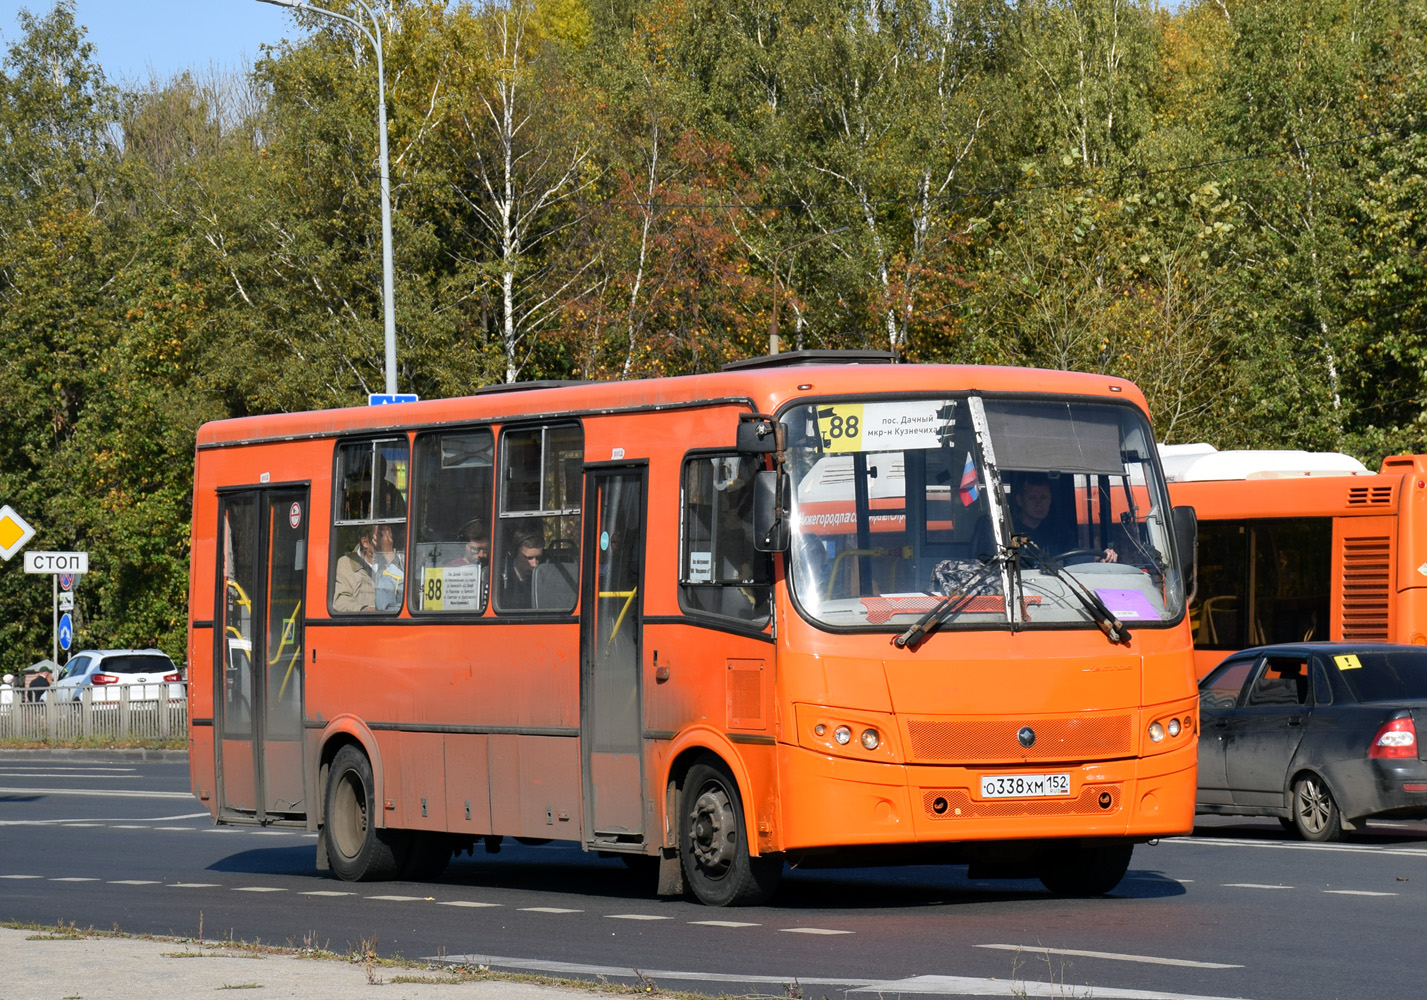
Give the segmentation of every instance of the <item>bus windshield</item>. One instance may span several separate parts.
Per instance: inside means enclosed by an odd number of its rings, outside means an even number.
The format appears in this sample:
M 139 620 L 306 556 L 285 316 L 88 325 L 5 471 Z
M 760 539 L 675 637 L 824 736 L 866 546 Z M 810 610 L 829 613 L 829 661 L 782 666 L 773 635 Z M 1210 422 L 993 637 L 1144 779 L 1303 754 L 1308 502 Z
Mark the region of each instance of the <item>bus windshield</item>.
M 1148 421 L 1136 407 L 1098 402 L 949 395 L 945 397 L 826 401 L 793 407 L 783 413 L 794 510 L 790 580 L 800 612 L 817 624 L 838 629 L 901 630 L 934 609 L 946 609 L 942 628 L 1094 628 L 1106 612 L 1130 628 L 1169 626 L 1183 614 L 1185 587 L 1171 545 L 1169 503 Z

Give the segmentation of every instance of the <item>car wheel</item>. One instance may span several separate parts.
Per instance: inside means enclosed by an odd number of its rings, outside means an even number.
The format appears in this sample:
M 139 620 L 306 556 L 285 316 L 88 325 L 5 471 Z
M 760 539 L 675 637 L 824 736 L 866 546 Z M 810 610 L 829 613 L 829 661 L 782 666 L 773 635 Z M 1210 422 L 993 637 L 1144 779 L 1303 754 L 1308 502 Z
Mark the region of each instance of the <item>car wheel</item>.
M 756 905 L 765 901 L 772 895 L 781 876 L 782 856 L 750 857 L 741 801 L 736 783 L 721 763 L 701 762 L 691 767 L 683 783 L 680 819 L 680 856 L 686 883 L 696 897 L 706 905 L 721 906 Z
M 402 868 L 409 848 L 409 836 L 403 831 L 375 828 L 376 807 L 372 770 L 365 753 L 355 745 L 346 745 L 337 752 L 329 772 L 325 800 L 323 835 L 331 868 L 342 879 L 348 881 L 382 881 L 394 878 Z
M 1309 774 L 1298 779 L 1293 786 L 1293 815 L 1295 828 L 1302 839 L 1315 842 L 1337 841 L 1341 836 L 1341 818 L 1339 810 L 1328 787 L 1318 776 Z
M 1087 897 L 1103 895 L 1114 889 L 1123 880 L 1132 856 L 1133 842 L 1089 845 L 1065 845 L 1052 848 L 1042 862 L 1039 879 L 1046 888 L 1058 896 Z

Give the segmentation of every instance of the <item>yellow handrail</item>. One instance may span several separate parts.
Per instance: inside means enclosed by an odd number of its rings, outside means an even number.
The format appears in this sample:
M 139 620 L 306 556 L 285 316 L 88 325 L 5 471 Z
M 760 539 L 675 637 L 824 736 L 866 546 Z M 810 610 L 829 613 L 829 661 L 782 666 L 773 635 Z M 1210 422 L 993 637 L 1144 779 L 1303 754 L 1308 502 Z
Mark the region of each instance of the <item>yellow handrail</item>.
M 607 643 L 607 649 L 611 647 L 630 608 L 637 593 L 637 586 L 636 588 L 626 591 L 604 591 L 598 592 L 597 597 L 602 599 L 607 598 L 616 598 L 620 597 L 627 598 L 615 622 Z

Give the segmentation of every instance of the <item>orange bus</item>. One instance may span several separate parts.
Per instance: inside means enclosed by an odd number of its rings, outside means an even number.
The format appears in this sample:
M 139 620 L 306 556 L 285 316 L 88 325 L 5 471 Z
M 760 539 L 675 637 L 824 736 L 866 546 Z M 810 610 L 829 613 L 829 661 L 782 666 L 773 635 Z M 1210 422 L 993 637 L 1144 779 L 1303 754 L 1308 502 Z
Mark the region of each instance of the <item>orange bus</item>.
M 1192 615 L 1197 675 L 1204 676 L 1231 651 L 1268 643 L 1317 640 L 1361 640 L 1427 644 L 1427 455 L 1390 456 L 1376 474 L 1345 454 L 1292 451 L 1216 451 L 1208 445 L 1163 446 L 1162 457 L 1174 502 L 1193 506 L 1198 516 L 1197 590 Z
M 878 354 L 800 352 L 731 365 L 720 373 L 642 381 L 498 386 L 458 399 L 224 420 L 203 426 L 196 442 L 190 639 L 192 787 L 220 824 L 284 825 L 318 832 L 317 865 L 349 880 L 434 877 L 462 850 L 498 850 L 502 838 L 571 842 L 646 870 L 659 892 L 719 905 L 761 903 L 774 890 L 785 863 L 962 862 L 989 876 L 1038 877 L 1055 892 L 1105 893 L 1123 878 L 1135 843 L 1191 830 L 1196 771 L 1197 702 L 1186 613 L 1185 544 L 1192 544 L 1192 512 L 1171 513 L 1143 396 L 1124 380 L 1069 372 L 888 364 Z M 1028 475 L 1048 483 L 1075 543 L 1048 553 L 1015 530 L 1009 490 Z

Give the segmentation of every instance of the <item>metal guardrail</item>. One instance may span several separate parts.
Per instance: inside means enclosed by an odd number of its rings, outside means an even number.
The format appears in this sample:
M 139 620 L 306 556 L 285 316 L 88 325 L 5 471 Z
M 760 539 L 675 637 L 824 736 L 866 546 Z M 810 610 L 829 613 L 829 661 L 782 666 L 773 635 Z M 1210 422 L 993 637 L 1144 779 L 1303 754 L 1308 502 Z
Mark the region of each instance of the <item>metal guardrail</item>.
M 93 700 L 91 688 L 84 688 L 79 700 L 59 702 L 56 691 L 32 692 L 16 689 L 12 698 L 0 697 L 0 739 L 26 739 L 56 741 L 83 740 L 165 739 L 185 735 L 188 721 L 188 705 L 186 685 L 166 682 L 162 687 L 170 693 L 168 697 L 150 698 L 135 697 L 127 686 L 118 686 L 118 700 Z M 25 700 L 31 694 L 39 695 L 38 700 Z M 176 687 L 181 691 L 177 697 L 171 693 Z

